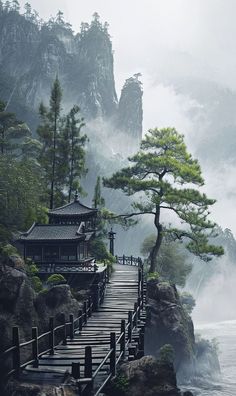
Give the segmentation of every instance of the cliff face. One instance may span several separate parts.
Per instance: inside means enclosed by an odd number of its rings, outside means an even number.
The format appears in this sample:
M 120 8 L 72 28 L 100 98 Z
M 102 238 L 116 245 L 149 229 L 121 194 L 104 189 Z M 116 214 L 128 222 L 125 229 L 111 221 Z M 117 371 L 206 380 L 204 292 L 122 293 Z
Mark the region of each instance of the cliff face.
M 0 11 L 0 79 L 1 99 L 9 102 L 9 108 L 14 111 L 33 127 L 37 127 L 37 113 L 39 104 L 42 100 L 48 101 L 53 81 L 58 74 L 63 90 L 63 105 L 65 112 L 74 104 L 78 104 L 87 122 L 96 118 L 118 120 L 113 126 L 136 138 L 140 138 L 142 130 L 142 99 L 141 84 L 136 77 L 126 81 L 121 97 L 118 111 L 118 102 L 115 88 L 112 45 L 108 29 L 108 24 L 100 22 L 99 16 L 95 13 L 91 23 L 82 23 L 80 32 L 75 36 L 70 26 L 61 19 L 53 19 L 46 23 L 37 20 L 33 15 L 28 17 L 16 11 L 7 9 Z
M 148 282 L 147 294 L 148 298 L 148 319 L 145 340 L 145 353 L 151 354 L 155 356 L 159 356 L 159 349 L 166 344 L 171 344 L 174 349 L 175 355 L 175 359 L 174 363 L 178 379 L 183 383 L 187 381 L 214 379 L 220 375 L 220 367 L 217 353 L 213 344 L 207 340 L 201 339 L 195 339 L 193 321 L 182 306 L 176 287 L 166 282 L 162 282 L 153 280 Z
M 143 109 L 142 106 L 142 97 L 143 93 L 142 89 L 142 85 L 138 78 L 140 75 L 136 75 L 126 80 L 126 81 L 121 92 L 121 96 L 119 101 L 118 116 L 118 124 L 121 129 L 128 132 L 129 136 L 130 136 L 139 144 L 141 140 L 142 136 Z

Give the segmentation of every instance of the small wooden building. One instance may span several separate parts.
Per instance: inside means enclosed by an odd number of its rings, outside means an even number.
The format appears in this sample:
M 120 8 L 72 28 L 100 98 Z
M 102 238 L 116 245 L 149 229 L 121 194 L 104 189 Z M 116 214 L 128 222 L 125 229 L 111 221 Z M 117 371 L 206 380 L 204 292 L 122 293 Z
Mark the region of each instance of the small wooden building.
M 24 258 L 32 259 L 41 269 L 43 268 L 48 272 L 53 272 L 52 268 L 55 268 L 55 265 L 61 267 L 70 265 L 75 267 L 86 268 L 93 259 L 90 254 L 89 244 L 95 233 L 96 227 L 97 209 L 87 207 L 80 202 L 76 193 L 74 201 L 61 207 L 52 210 L 48 212 L 49 220 L 49 224 L 33 224 L 31 228 L 20 236 L 19 242 L 23 244 L 24 248 Z

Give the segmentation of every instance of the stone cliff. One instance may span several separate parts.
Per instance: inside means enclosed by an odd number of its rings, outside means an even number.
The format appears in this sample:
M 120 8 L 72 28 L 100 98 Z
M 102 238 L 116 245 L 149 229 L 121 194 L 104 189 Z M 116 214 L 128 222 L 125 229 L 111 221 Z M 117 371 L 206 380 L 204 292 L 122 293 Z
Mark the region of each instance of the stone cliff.
M 160 348 L 164 345 L 169 344 L 173 347 L 175 356 L 174 363 L 178 378 L 181 382 L 185 382 L 186 378 L 190 381 L 195 378 L 204 378 L 206 375 L 209 378 L 214 378 L 220 375 L 220 366 L 216 351 L 211 342 L 201 339 L 195 339 L 194 328 L 192 319 L 183 307 L 180 300 L 178 292 L 175 286 L 171 285 L 167 282 L 163 282 L 156 280 L 150 280 L 148 283 L 148 319 L 146 333 L 145 353 L 158 357 Z
M 131 136 L 138 146 L 142 137 L 143 108 L 142 107 L 142 97 L 143 93 L 142 89 L 142 85 L 138 78 L 140 74 L 137 74 L 132 77 L 126 80 L 121 92 L 121 96 L 119 101 L 118 116 L 118 124 L 121 129 L 128 132 L 129 136 Z
M 65 112 L 74 104 L 78 104 L 87 122 L 96 119 L 111 120 L 111 133 L 117 134 L 117 128 L 139 141 L 142 133 L 142 100 L 141 83 L 135 78 L 128 79 L 123 89 L 119 103 L 118 101 L 115 87 L 112 44 L 107 23 L 102 23 L 96 12 L 90 24 L 82 23 L 81 30 L 78 34 L 74 34 L 69 24 L 60 16 L 47 22 L 39 21 L 32 13 L 27 17 L 15 10 L 6 8 L 0 9 L 0 81 L 1 99 L 6 101 L 10 110 L 15 111 L 20 118 L 29 123 L 31 127 L 35 129 L 37 125 L 37 115 L 39 103 L 43 100 L 48 101 L 51 87 L 56 75 L 58 75 L 63 89 L 63 105 Z

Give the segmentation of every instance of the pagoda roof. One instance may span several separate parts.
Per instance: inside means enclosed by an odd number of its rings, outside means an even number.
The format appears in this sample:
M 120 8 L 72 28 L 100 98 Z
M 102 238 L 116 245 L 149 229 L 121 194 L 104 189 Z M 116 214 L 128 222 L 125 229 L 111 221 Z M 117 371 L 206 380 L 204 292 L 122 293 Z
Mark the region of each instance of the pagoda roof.
M 25 233 L 21 234 L 19 241 L 52 241 L 65 240 L 63 241 L 89 240 L 93 233 L 94 232 L 81 233 L 77 225 L 50 225 L 52 224 L 46 225 L 41 225 L 35 224 Z
M 76 194 L 75 200 L 63 206 L 54 209 L 49 211 L 49 216 L 79 216 L 84 215 L 93 214 L 97 213 L 97 209 L 93 208 L 91 208 L 82 204 L 79 200 L 77 195 Z

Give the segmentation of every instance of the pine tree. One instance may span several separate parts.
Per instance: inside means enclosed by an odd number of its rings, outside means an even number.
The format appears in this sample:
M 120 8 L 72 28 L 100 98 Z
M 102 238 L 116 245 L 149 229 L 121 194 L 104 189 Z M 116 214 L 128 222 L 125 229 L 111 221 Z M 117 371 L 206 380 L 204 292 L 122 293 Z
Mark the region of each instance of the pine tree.
M 93 204 L 94 208 L 98 209 L 99 208 L 103 207 L 105 205 L 105 201 L 103 197 L 102 198 L 101 189 L 101 177 L 99 176 L 98 175 L 94 191 Z
M 69 113 L 66 118 L 66 130 L 68 150 L 68 159 L 69 171 L 67 180 L 68 196 L 68 201 L 70 202 L 73 193 L 77 190 L 82 191 L 81 187 L 80 182 L 81 177 L 86 174 L 87 170 L 85 166 L 85 149 L 84 149 L 87 139 L 87 135 L 81 135 L 81 130 L 85 124 L 83 118 L 77 118 L 80 111 L 79 106 L 74 106 Z
M 57 13 L 56 18 L 56 23 L 63 26 L 65 24 L 64 20 L 64 16 L 63 12 L 59 10 Z
M 115 173 L 112 177 L 104 180 L 105 186 L 116 189 L 121 189 L 126 195 L 130 196 L 138 194 L 140 199 L 133 203 L 134 212 L 121 215 L 125 218 L 130 218 L 139 215 L 152 215 L 154 219 L 154 224 L 156 228 L 156 240 L 149 257 L 150 267 L 150 272 L 155 272 L 156 260 L 165 232 L 171 234 L 174 238 L 182 240 L 189 241 L 186 246 L 189 251 L 197 255 L 202 259 L 207 261 L 214 255 L 219 256 L 223 254 L 223 247 L 212 245 L 208 243 L 209 237 L 213 235 L 216 224 L 208 220 L 208 208 L 215 203 L 215 199 L 209 199 L 204 193 L 200 193 L 199 189 L 204 183 L 198 161 L 193 159 L 187 150 L 183 137 L 173 128 L 156 129 L 149 130 L 142 142 L 140 151 L 129 159 L 131 166 L 124 168 L 120 171 Z M 161 219 L 161 213 L 167 210 L 174 213 L 180 220 L 184 228 L 173 228 L 165 229 Z M 197 190 L 189 186 L 197 186 Z
M 20 5 L 18 1 L 19 0 L 12 0 L 12 10 L 16 12 L 19 12 L 20 10 Z
M 62 92 L 60 84 L 58 77 L 56 77 L 52 87 L 50 99 L 50 104 L 49 109 L 47 108 L 41 103 L 39 110 L 41 121 L 41 123 L 38 129 L 38 134 L 43 145 L 43 148 L 39 158 L 39 160 L 44 170 L 46 182 L 49 189 L 50 203 L 51 210 L 54 206 L 55 194 L 55 190 L 57 178 L 57 154 L 59 135 L 60 133 L 59 128 L 61 121 L 61 108 Z
M 15 114 L 10 112 L 6 111 L 6 104 L 0 100 L 0 151 L 1 155 L 16 155 L 20 156 L 22 153 L 22 143 L 26 141 L 24 140 L 31 137 L 31 133 L 29 128 L 26 124 L 22 122 L 17 119 Z
M 27 20 L 31 20 L 33 16 L 32 13 L 32 8 L 30 4 L 30 3 L 27 2 L 24 6 L 25 11 L 24 15 Z
M 7 0 L 5 3 L 4 8 L 5 11 L 7 12 L 11 11 L 11 2 Z

